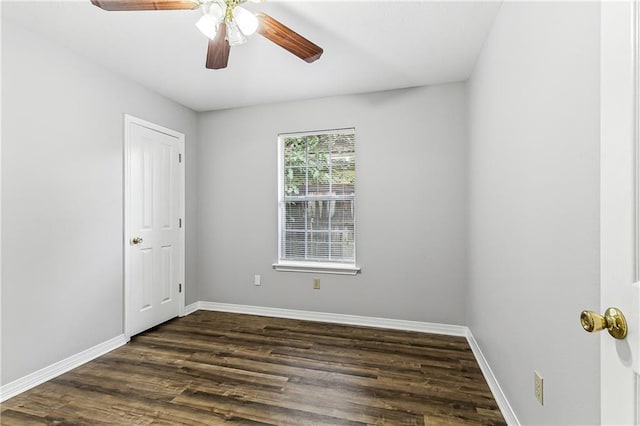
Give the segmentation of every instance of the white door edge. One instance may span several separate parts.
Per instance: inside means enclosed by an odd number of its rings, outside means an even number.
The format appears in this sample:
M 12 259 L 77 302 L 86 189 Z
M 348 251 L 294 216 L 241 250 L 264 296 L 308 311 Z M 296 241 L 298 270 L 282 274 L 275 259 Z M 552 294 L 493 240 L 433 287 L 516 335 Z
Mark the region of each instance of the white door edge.
M 139 118 L 125 113 L 124 118 L 123 159 L 123 237 L 122 244 L 124 249 L 123 254 L 123 333 L 128 340 L 132 336 L 130 314 L 130 267 L 129 256 L 131 248 L 129 241 L 130 234 L 129 211 L 130 184 L 131 180 L 130 171 L 130 146 L 131 142 L 130 129 L 131 124 L 135 124 L 175 137 L 178 141 L 179 151 L 183 157 L 178 170 L 180 192 L 179 201 L 179 213 L 182 220 L 182 225 L 179 231 L 180 247 L 179 261 L 180 265 L 179 277 L 182 284 L 182 290 L 178 296 L 178 316 L 183 316 L 185 308 L 185 231 L 186 227 L 185 212 L 185 139 L 184 134 L 165 127 Z
M 633 84 L 634 88 L 633 101 L 633 124 L 634 128 L 633 143 L 635 152 L 634 165 L 635 194 L 634 211 L 635 226 L 634 239 L 634 281 L 633 285 L 634 289 L 633 293 L 635 297 L 639 297 L 640 293 L 638 283 L 640 279 L 640 0 L 633 0 L 633 40 L 632 44 L 633 50 Z M 640 426 L 640 371 L 637 358 L 633 366 L 634 371 L 635 391 L 635 424 Z M 640 324 L 632 324 L 631 326 L 638 327 Z M 636 306 L 640 306 L 640 302 Z M 640 343 L 636 340 L 636 344 Z
M 628 0 L 617 2 L 601 2 L 601 43 L 600 78 L 601 84 L 600 227 L 600 272 L 601 276 L 600 307 L 601 313 L 610 306 L 616 306 L 625 313 L 630 330 L 625 340 L 614 340 L 605 332 L 600 334 L 600 378 L 601 424 L 639 425 L 640 419 L 640 383 L 638 373 L 640 369 L 640 334 L 638 318 L 640 290 L 634 283 L 638 281 L 640 265 L 640 131 L 640 55 L 638 0 Z
M 633 63 L 633 85 L 634 89 L 633 98 L 633 145 L 635 153 L 635 157 L 633 162 L 634 170 L 634 181 L 635 186 L 634 191 L 635 198 L 634 203 L 634 217 L 635 221 L 634 244 L 634 272 L 633 295 L 638 298 L 640 286 L 638 286 L 640 278 L 640 0 L 633 0 L 633 21 L 632 25 L 633 35 L 632 45 Z M 640 426 L 640 366 L 637 358 L 632 367 L 634 371 L 635 391 L 635 424 Z M 638 327 L 638 324 L 631 324 L 632 327 Z

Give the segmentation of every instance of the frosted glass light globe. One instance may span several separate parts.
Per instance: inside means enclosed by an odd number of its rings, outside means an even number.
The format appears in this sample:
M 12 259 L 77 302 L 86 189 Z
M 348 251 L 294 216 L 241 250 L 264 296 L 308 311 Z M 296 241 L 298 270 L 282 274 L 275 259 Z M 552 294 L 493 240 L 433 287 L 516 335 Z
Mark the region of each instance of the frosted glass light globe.
M 238 6 L 233 9 L 232 14 L 240 30 L 244 35 L 249 36 L 255 33 L 258 27 L 259 22 L 257 17 L 253 13 L 248 10 Z

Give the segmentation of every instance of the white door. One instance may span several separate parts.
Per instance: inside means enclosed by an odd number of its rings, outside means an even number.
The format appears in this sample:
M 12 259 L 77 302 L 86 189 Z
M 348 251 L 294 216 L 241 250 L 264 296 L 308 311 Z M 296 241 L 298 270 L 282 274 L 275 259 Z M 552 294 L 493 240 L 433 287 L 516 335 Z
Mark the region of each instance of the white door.
M 184 227 L 183 223 L 184 189 L 184 165 L 182 158 L 184 135 L 166 128 L 126 115 L 125 122 L 125 334 L 129 337 L 179 315 L 184 307 L 182 288 L 184 273 Z
M 639 154 L 638 131 L 639 127 L 638 92 L 637 26 L 636 1 L 629 0 L 618 2 L 602 2 L 601 11 L 601 228 L 601 315 L 607 307 L 618 307 L 625 316 L 628 324 L 628 334 L 624 340 L 616 340 L 605 331 L 600 333 L 601 351 L 601 420 L 604 425 L 626 425 L 639 424 L 640 418 L 638 414 L 640 391 L 638 377 L 640 370 L 640 322 L 639 315 L 640 293 L 637 283 L 640 279 L 640 219 Z

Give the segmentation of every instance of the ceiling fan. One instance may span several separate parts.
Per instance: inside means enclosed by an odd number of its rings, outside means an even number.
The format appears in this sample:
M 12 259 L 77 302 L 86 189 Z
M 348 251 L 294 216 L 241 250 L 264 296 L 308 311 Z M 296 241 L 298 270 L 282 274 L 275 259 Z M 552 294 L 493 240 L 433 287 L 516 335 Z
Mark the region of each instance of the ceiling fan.
M 284 25 L 275 19 L 263 13 L 253 13 L 239 5 L 247 0 L 90 0 L 95 6 L 108 11 L 176 10 L 187 10 L 200 8 L 203 14 L 196 25 L 209 39 L 206 61 L 206 69 L 221 69 L 227 66 L 231 46 L 239 45 L 247 42 L 247 37 L 256 32 L 300 58 L 309 63 L 319 59 L 323 52 L 323 49 Z

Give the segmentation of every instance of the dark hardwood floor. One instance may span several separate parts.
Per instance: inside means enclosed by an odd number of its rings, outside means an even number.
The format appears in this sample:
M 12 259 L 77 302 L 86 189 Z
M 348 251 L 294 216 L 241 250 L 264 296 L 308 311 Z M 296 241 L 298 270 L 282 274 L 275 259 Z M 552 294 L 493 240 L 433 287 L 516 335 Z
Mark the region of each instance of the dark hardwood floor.
M 1 404 L 1 425 L 59 424 L 176 425 L 257 424 L 288 425 L 361 425 L 365 424 L 418 425 L 506 424 L 465 339 L 457 337 L 215 312 L 199 311 L 186 317 L 172 320 L 133 338 L 128 344 Z

